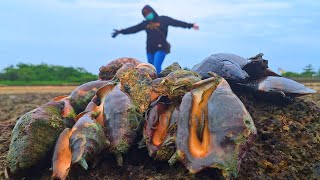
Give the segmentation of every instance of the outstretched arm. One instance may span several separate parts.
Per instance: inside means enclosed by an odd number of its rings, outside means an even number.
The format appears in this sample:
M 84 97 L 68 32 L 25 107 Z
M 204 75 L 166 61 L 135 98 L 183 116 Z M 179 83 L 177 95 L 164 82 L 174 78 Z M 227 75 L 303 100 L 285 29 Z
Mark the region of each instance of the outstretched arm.
M 168 17 L 166 16 L 168 22 L 168 26 L 169 25 L 176 27 L 191 28 L 195 28 L 193 29 L 198 30 L 199 28 L 199 26 L 193 23 L 188 23 L 174 19 L 170 17 Z
M 112 36 L 114 38 L 119 34 L 131 34 L 136 33 L 140 31 L 145 29 L 146 25 L 146 24 L 144 21 L 134 26 L 124 29 L 118 30 L 114 29 L 114 33 L 113 31 Z

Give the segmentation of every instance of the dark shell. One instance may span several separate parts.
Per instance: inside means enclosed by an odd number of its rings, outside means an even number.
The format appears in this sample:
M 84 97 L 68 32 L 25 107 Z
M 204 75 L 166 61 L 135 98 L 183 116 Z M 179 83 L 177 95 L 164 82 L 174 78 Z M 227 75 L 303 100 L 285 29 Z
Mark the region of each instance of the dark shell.
M 102 80 L 111 80 L 114 76 L 118 70 L 119 69 L 125 64 L 127 63 L 134 64 L 132 65 L 136 66 L 141 63 L 141 62 L 133 58 L 127 58 L 123 57 L 125 58 L 120 58 L 112 61 L 105 66 L 101 66 L 99 70 L 99 78 Z
M 182 100 L 179 110 L 179 114 L 176 144 L 177 142 L 178 155 L 183 163 L 190 172 L 195 173 L 205 168 L 211 167 L 220 168 L 225 176 L 237 176 L 241 160 L 247 149 L 247 145 L 252 141 L 256 133 L 256 129 L 250 115 L 243 104 L 233 92 L 226 81 L 223 78 L 211 95 L 208 91 L 208 86 L 215 87 L 219 81 L 213 81 L 209 84 L 205 82 L 203 87 L 201 83 L 193 90 L 185 95 Z M 194 105 L 194 103 L 198 104 L 198 108 Z M 195 107 L 196 111 L 191 110 Z M 203 103 L 203 107 L 199 104 Z M 196 103 L 198 100 L 200 103 Z
M 98 81 L 93 81 L 83 84 L 75 89 L 75 90 L 71 92 L 70 97 L 70 103 L 71 105 L 74 109 L 77 114 L 78 114 L 84 111 L 86 107 L 92 99 L 99 88 L 109 83 L 109 81 L 105 81 L 97 80 Z
M 70 137 L 70 145 L 72 152 L 72 164 L 78 163 L 85 169 L 89 168 L 87 162 L 92 162 L 97 155 L 99 155 L 103 149 L 107 147 L 107 140 L 105 136 L 103 127 L 94 120 L 101 113 L 91 112 L 84 112 L 73 127 L 72 130 L 72 134 Z
M 216 54 L 212 55 L 205 59 L 200 63 L 196 65 L 192 68 L 192 71 L 194 71 L 198 73 L 204 78 L 208 78 L 210 77 L 209 72 L 213 72 L 228 80 L 236 81 L 237 82 L 242 81 L 249 77 L 249 76 L 242 68 L 246 63 L 247 65 L 247 61 L 245 58 L 232 54 L 222 53 L 218 53 L 220 54 Z
M 153 81 L 151 85 L 153 90 L 154 91 L 159 94 L 163 96 L 167 96 L 170 100 L 181 100 L 181 99 L 186 92 L 189 92 L 194 84 L 195 83 L 201 80 L 201 77 L 196 73 L 192 71 L 184 70 L 177 70 L 172 72 L 165 77 L 163 78 L 159 78 Z
M 176 62 L 174 62 L 174 63 L 170 65 L 163 70 L 162 70 L 158 76 L 159 78 L 164 77 L 171 73 L 172 72 L 177 70 L 181 70 L 182 69 L 180 65 Z
M 172 157 L 176 150 L 175 145 L 176 132 L 177 124 L 178 112 L 173 105 L 166 104 L 159 101 L 155 106 L 148 111 L 147 118 L 144 125 L 144 129 L 143 134 L 145 142 L 149 152 L 150 156 L 157 160 L 168 161 Z
M 132 102 L 129 96 L 125 93 L 121 91 L 119 86 L 117 86 L 106 96 L 104 105 L 105 125 L 105 131 L 107 138 L 110 143 L 110 152 L 114 154 L 117 159 L 118 165 L 122 165 L 122 155 L 126 153 L 133 144 L 136 138 L 137 133 L 141 128 L 141 124 L 143 119 L 143 115 L 139 112 L 139 108 Z
M 286 78 L 282 77 L 270 76 L 266 77 L 266 78 L 256 81 L 250 83 L 252 88 L 253 87 L 257 89 L 256 90 L 267 93 L 280 93 L 284 95 L 294 95 L 296 96 L 309 94 L 316 93 L 316 91 L 305 86 L 293 80 Z
M 252 60 L 242 67 L 242 69 L 246 71 L 249 76 L 250 76 L 248 80 L 255 80 L 263 78 L 269 76 L 280 76 L 268 68 L 268 60 L 266 60 L 262 58 L 263 54 L 261 53 L 255 57 L 249 58 Z
M 56 141 L 65 127 L 61 115 L 64 106 L 64 102 L 49 102 L 23 115 L 17 122 L 12 132 L 12 137 L 10 147 L 7 156 L 7 165 L 10 170 L 10 172 L 14 174 L 20 171 L 25 170 L 34 166 L 41 164 L 41 161 L 45 160 L 53 149 Z

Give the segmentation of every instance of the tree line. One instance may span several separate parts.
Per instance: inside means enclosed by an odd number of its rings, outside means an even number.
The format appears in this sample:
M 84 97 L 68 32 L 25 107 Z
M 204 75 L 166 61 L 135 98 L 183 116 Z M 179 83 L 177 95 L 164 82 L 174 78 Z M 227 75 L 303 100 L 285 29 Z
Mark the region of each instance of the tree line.
M 307 65 L 304 69 L 303 67 L 303 71 L 302 73 L 290 72 L 290 71 L 282 73 L 281 75 L 285 77 L 294 78 L 311 78 L 315 77 L 316 78 L 320 78 L 320 69 L 316 72 L 314 68 L 310 63 L 309 65 Z
M 0 74 L 0 81 L 22 81 L 26 82 L 39 81 L 45 81 L 49 82 L 52 81 L 56 81 L 75 83 L 82 83 L 98 79 L 97 76 L 87 71 L 83 68 L 79 67 L 76 68 L 72 67 L 66 67 L 57 65 L 41 64 L 37 65 L 31 64 L 20 63 L 18 64 L 9 66 L 3 69 Z
M 90 73 L 81 67 L 67 67 L 56 65 L 51 65 L 43 63 L 38 65 L 22 63 L 17 64 L 9 66 L 3 69 L 0 73 L 0 81 L 4 82 L 5 81 L 10 81 L 10 83 L 19 82 L 23 84 L 23 82 L 48 82 L 50 85 L 50 82 L 60 83 L 68 83 L 70 84 L 75 83 L 77 84 L 95 80 L 97 79 L 97 75 Z M 303 73 L 289 72 L 283 72 L 281 75 L 285 77 L 292 78 L 320 78 L 320 69 L 317 71 L 315 71 L 314 67 L 310 64 L 303 68 Z

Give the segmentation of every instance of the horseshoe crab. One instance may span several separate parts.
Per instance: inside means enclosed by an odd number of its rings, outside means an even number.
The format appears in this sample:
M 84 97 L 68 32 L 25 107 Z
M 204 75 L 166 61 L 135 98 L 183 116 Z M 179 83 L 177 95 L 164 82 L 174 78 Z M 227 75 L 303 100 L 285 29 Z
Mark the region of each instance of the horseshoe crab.
M 243 66 L 242 69 L 247 72 L 249 76 L 248 81 L 261 79 L 262 78 L 269 76 L 281 76 L 269 69 L 268 64 L 268 60 L 263 59 L 263 53 L 260 53 L 255 56 L 248 59 L 249 60 L 248 63 Z
M 247 60 L 237 55 L 224 53 L 220 53 L 218 54 L 214 54 L 210 56 L 205 59 L 200 63 L 194 66 L 191 70 L 196 72 L 200 74 L 204 79 L 211 77 L 208 73 L 209 72 L 213 72 L 226 79 L 232 81 L 240 82 L 245 80 L 250 77 L 249 76 L 242 68 L 243 66 L 247 64 Z
M 244 87 L 255 94 L 263 92 L 263 94 L 268 95 L 282 95 L 279 97 L 289 97 L 285 95 L 294 96 L 298 96 L 315 93 L 317 92 L 297 82 L 283 77 L 282 77 L 274 72 L 268 68 L 268 60 L 262 59 L 263 53 L 260 53 L 255 56 L 250 58 L 248 62 L 245 58 L 231 54 L 215 54 L 207 58 L 199 64 L 195 66 L 192 70 L 193 70 L 199 73 L 205 78 L 207 78 L 206 74 L 213 72 L 218 74 L 225 78 L 229 81 L 233 89 L 240 91 L 241 87 Z M 240 73 L 246 78 L 241 78 Z M 226 65 L 232 61 L 232 65 Z
M 273 76 L 269 76 L 258 80 L 252 81 L 251 81 L 245 84 L 238 84 L 247 87 L 252 90 L 259 93 L 263 93 L 271 95 L 279 95 L 282 97 L 294 97 L 299 96 L 316 93 L 316 91 L 305 86 L 293 80 L 282 77 Z

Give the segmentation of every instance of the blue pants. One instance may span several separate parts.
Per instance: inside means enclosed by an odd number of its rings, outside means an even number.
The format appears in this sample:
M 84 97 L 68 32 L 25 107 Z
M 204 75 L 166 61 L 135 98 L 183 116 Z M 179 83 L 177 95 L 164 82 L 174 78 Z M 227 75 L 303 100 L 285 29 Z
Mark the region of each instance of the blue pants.
M 161 71 L 162 70 L 161 67 L 162 64 L 166 55 L 166 52 L 161 50 L 160 50 L 153 53 L 147 53 L 147 54 L 148 61 L 149 63 L 154 65 L 157 71 L 157 73 L 158 75 Z

